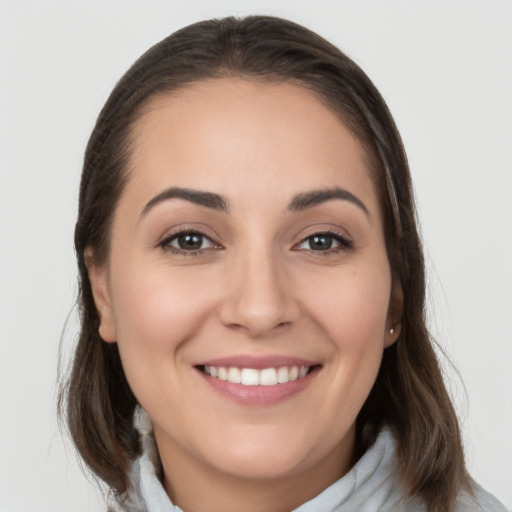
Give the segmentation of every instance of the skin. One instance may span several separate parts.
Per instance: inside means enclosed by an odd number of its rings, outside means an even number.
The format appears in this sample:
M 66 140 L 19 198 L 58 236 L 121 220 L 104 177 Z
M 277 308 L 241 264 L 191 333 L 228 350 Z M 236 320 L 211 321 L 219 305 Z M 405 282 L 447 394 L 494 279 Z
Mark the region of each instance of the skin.
M 400 306 L 390 304 L 392 281 L 385 246 L 379 202 L 362 146 L 335 114 L 308 91 L 293 85 L 260 83 L 229 78 L 196 83 L 183 90 L 152 99 L 134 128 L 134 144 L 127 184 L 115 211 L 108 262 L 96 265 L 91 250 L 86 253 L 92 286 L 101 321 L 100 334 L 105 341 L 118 343 L 125 373 L 137 399 L 152 419 L 164 472 L 164 485 L 173 502 L 189 512 L 220 510 L 241 512 L 290 510 L 313 497 L 348 471 L 354 462 L 355 420 L 375 380 L 384 350 L 399 336 Z M 255 356 L 282 355 L 316 362 L 318 370 L 305 388 L 284 400 L 268 405 L 246 405 L 214 391 L 194 365 L 201 361 L 241 354 Z M 227 204 L 227 211 L 196 204 L 183 198 L 153 200 L 171 186 L 220 194 Z M 336 187 L 351 192 L 362 204 L 342 198 L 330 199 L 300 210 L 290 210 L 289 204 L 296 195 Z M 180 250 L 176 232 L 183 229 L 204 233 L 200 251 Z M 328 248 L 314 249 L 312 235 L 325 232 Z

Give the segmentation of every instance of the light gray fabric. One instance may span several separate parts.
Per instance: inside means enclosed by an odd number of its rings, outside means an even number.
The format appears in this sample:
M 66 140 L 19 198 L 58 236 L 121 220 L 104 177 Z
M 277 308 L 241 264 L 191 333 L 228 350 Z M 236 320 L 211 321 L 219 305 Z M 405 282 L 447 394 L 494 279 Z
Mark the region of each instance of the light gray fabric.
M 396 475 L 396 446 L 391 432 L 385 428 L 375 441 L 349 473 L 333 484 L 316 497 L 291 512 L 426 512 L 425 504 L 417 500 L 411 501 L 405 495 Z M 159 459 L 155 443 L 151 434 L 147 432 L 142 436 L 143 454 L 133 463 L 131 474 L 134 491 L 120 504 L 112 504 L 108 510 L 113 512 L 183 512 L 180 508 L 172 504 L 159 479 L 160 469 Z M 475 484 L 475 498 L 463 492 L 457 502 L 457 512 L 507 512 L 506 508 L 491 495 Z
M 457 500 L 457 512 L 509 512 L 501 502 L 491 494 L 484 490 L 476 482 L 474 485 L 475 497 L 471 496 L 467 493 L 462 493 Z

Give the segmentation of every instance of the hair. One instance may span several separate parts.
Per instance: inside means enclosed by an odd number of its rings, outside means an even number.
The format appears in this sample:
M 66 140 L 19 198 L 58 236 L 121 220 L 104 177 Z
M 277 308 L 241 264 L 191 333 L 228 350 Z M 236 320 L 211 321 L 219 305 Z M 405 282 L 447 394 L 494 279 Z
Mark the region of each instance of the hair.
M 417 225 L 411 179 L 404 147 L 392 117 L 382 97 L 365 73 L 340 50 L 310 30 L 286 20 L 263 16 L 251 16 L 241 19 L 232 17 L 199 22 L 175 32 L 145 52 L 118 82 L 99 115 L 86 149 L 79 198 L 79 209 L 75 235 L 75 244 L 79 273 L 79 306 L 81 330 L 67 381 L 60 386 L 59 405 L 79 454 L 95 475 L 120 497 L 129 489 L 129 470 L 131 462 L 140 452 L 139 439 L 132 423 L 137 402 L 126 380 L 116 343 L 104 343 L 98 333 L 99 322 L 84 257 L 84 250 L 92 249 L 96 264 L 103 264 L 108 256 L 112 218 L 127 178 L 135 124 L 148 100 L 201 80 L 231 77 L 275 83 L 291 83 L 308 89 L 336 113 L 362 144 L 369 161 L 370 173 L 378 192 L 394 289 L 403 294 L 402 326 L 398 341 L 385 350 L 377 379 L 356 421 L 359 435 L 363 425 L 387 425 L 394 431 L 398 444 L 399 476 L 409 496 L 422 498 L 430 511 L 452 511 L 458 494 L 468 483 L 458 421 L 445 386 L 434 346 L 426 325 L 424 260 Z

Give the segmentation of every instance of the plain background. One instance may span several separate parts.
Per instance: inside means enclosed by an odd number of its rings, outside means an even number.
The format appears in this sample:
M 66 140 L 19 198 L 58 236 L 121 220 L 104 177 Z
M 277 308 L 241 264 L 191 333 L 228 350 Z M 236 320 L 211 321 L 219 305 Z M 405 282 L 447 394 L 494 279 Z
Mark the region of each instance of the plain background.
M 54 413 L 59 339 L 76 293 L 76 274 L 72 242 L 82 155 L 97 114 L 117 79 L 145 49 L 179 27 L 201 19 L 232 14 L 266 13 L 286 17 L 312 28 L 347 52 L 363 67 L 386 98 L 403 136 L 411 163 L 427 256 L 431 328 L 460 373 L 462 380 L 445 364 L 457 410 L 461 414 L 469 467 L 474 478 L 512 508 L 512 2 L 505 0 L 420 1 L 416 0 L 215 1 L 37 1 L 0 1 L 0 512 L 84 512 L 105 510 L 97 490 L 81 475 L 72 446 L 62 440 Z M 64 353 L 68 353 L 76 337 L 76 319 L 72 313 L 64 334 Z

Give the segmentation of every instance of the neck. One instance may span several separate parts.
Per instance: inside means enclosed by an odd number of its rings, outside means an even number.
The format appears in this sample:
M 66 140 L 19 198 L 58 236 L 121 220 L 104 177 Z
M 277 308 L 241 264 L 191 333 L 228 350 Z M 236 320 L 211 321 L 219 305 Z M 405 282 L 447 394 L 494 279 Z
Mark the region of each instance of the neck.
M 348 472 L 353 462 L 354 445 L 352 432 L 350 443 L 344 443 L 334 449 L 314 465 L 304 470 L 273 478 L 246 478 L 230 473 L 223 472 L 193 457 L 180 447 L 165 442 L 155 429 L 156 437 L 163 468 L 165 490 L 174 504 L 179 506 L 184 512 L 214 512 L 218 510 L 225 512 L 277 512 L 290 511 L 313 498 Z

